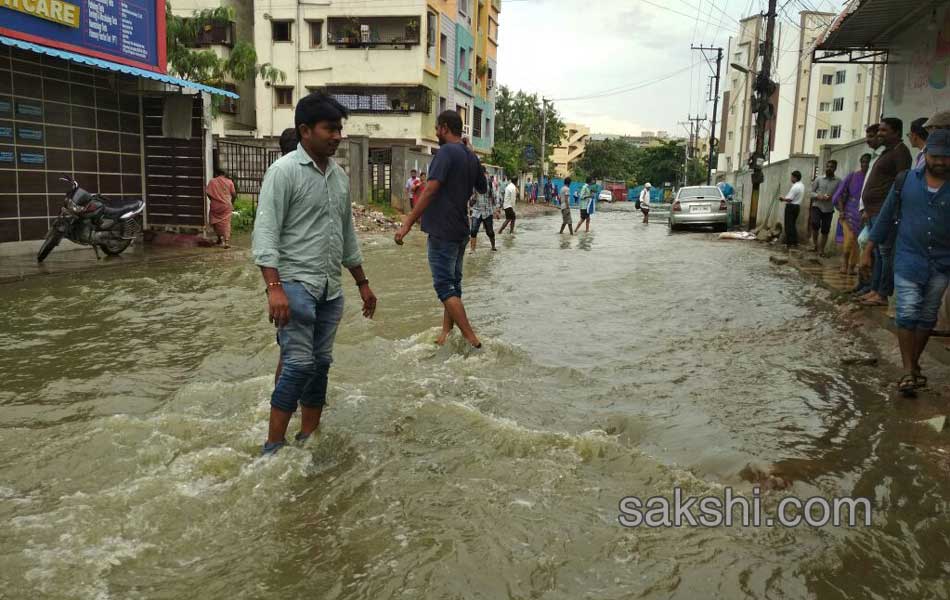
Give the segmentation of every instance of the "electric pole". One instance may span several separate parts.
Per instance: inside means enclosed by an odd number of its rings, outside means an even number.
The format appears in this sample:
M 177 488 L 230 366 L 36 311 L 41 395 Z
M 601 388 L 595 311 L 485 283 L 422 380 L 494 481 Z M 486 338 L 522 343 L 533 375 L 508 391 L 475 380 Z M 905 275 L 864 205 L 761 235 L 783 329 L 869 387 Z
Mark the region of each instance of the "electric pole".
M 707 120 L 707 116 L 699 117 L 693 117 L 689 114 L 690 128 L 690 143 L 689 158 L 695 158 L 695 152 L 698 146 L 698 142 L 700 131 L 700 127 L 701 123 Z M 686 175 L 684 175 L 684 185 L 689 185 L 688 178 L 688 163 L 687 168 Z
M 723 56 L 723 47 L 713 47 L 697 46 L 693 45 L 691 50 L 701 50 L 709 65 L 711 59 L 706 55 L 706 51 L 717 51 L 716 68 L 713 76 L 715 92 L 712 99 L 714 103 L 711 129 L 709 137 L 709 150 L 707 174 L 707 184 L 711 184 L 712 172 L 714 169 L 714 162 L 717 155 L 718 141 L 715 137 L 719 96 L 721 69 L 721 64 Z
M 766 37 L 763 46 L 761 69 L 757 73 L 751 105 L 756 113 L 756 124 L 755 129 L 756 137 L 755 150 L 750 159 L 750 165 L 752 169 L 752 182 L 753 186 L 750 205 L 749 230 L 754 230 L 756 226 L 760 187 L 764 179 L 762 168 L 764 164 L 764 140 L 767 121 L 774 115 L 774 107 L 771 106 L 770 99 L 777 85 L 770 78 L 772 64 L 773 42 L 776 16 L 777 0 L 769 0 L 769 7 L 767 17 Z
M 541 143 L 540 156 L 541 163 L 540 172 L 541 176 L 538 183 L 539 187 L 543 187 L 545 175 L 546 151 L 545 153 L 546 145 L 546 100 L 542 95 L 541 124 Z

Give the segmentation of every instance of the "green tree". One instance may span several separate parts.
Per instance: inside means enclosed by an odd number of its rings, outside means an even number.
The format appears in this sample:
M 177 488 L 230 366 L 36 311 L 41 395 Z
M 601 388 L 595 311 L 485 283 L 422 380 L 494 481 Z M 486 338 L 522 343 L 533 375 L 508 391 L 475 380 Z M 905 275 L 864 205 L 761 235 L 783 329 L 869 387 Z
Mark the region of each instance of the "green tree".
M 639 149 L 635 155 L 633 173 L 638 182 L 650 182 L 659 187 L 667 182 L 674 184 L 682 180 L 683 162 L 683 147 L 677 141 L 669 141 Z
M 687 176 L 687 185 L 702 185 L 707 183 L 707 173 L 708 165 L 705 159 L 698 158 L 693 158 L 688 161 Z
M 273 83 L 286 80 L 284 72 L 267 63 L 257 65 L 257 55 L 253 45 L 245 41 L 236 41 L 227 58 L 221 58 L 211 50 L 197 49 L 199 37 L 206 27 L 229 24 L 234 18 L 234 9 L 230 7 L 221 7 L 193 12 L 191 18 L 173 15 L 171 3 L 166 2 L 166 31 L 168 70 L 171 74 L 192 81 L 218 87 L 227 82 L 243 81 L 258 76 Z M 214 96 L 215 102 L 213 106 L 216 110 L 218 97 Z
M 637 149 L 628 141 L 621 139 L 608 139 L 601 141 L 592 141 L 587 144 L 584 155 L 578 162 L 577 170 L 596 179 L 602 179 L 606 178 L 623 180 L 632 177 Z
M 496 116 L 495 129 L 495 137 L 491 162 L 501 167 L 511 176 L 529 170 L 529 162 L 524 150 L 529 146 L 533 148 L 537 159 L 541 157 L 541 101 L 536 94 L 528 94 L 521 91 L 513 92 L 505 86 L 500 86 L 496 98 L 495 112 Z M 564 124 L 554 107 L 549 104 L 545 116 L 545 156 L 549 158 L 547 172 L 552 172 L 554 165 L 549 161 L 555 147 L 560 142 L 565 130 Z

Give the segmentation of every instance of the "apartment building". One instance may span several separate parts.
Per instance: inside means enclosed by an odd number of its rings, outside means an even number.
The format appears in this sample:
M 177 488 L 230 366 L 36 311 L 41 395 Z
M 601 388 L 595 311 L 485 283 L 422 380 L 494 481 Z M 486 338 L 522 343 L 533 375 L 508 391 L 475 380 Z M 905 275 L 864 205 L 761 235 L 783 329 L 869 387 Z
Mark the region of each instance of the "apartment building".
M 570 176 L 573 171 L 575 163 L 583 157 L 590 134 L 589 127 L 580 124 L 566 123 L 564 136 L 559 145 L 554 148 L 551 160 L 555 166 L 555 175 L 562 178 Z
M 771 98 L 772 112 L 766 128 L 765 146 L 767 162 L 775 162 L 796 154 L 819 154 L 824 144 L 845 144 L 863 136 L 866 123 L 879 121 L 880 99 L 883 70 L 872 65 L 844 64 L 811 64 L 812 52 L 822 32 L 829 27 L 836 14 L 803 10 L 796 26 L 782 19 L 776 21 L 772 76 L 778 87 Z M 765 19 L 758 15 L 740 21 L 739 35 L 729 39 L 728 66 L 724 81 L 723 111 L 720 124 L 718 170 L 727 172 L 747 168 L 747 161 L 755 147 L 755 115 L 750 109 L 750 100 L 757 70 L 761 67 L 760 45 L 765 35 Z
M 374 145 L 401 145 L 428 152 L 436 148 L 435 119 L 440 110 L 457 109 L 465 122 L 465 132 L 479 153 L 491 153 L 493 135 L 500 0 L 385 0 L 308 3 L 304 2 L 254 2 L 250 0 L 220 0 L 235 8 L 235 24 L 208 39 L 208 47 L 225 57 L 235 36 L 254 41 L 259 63 L 272 65 L 284 71 L 286 78 L 273 84 L 260 79 L 232 84 L 242 99 L 225 107 L 214 123 L 214 133 L 221 137 L 274 138 L 292 124 L 296 100 L 312 91 L 321 90 L 333 95 L 351 111 L 345 133 L 370 138 Z M 219 0 L 178 0 L 173 9 L 184 17 Z

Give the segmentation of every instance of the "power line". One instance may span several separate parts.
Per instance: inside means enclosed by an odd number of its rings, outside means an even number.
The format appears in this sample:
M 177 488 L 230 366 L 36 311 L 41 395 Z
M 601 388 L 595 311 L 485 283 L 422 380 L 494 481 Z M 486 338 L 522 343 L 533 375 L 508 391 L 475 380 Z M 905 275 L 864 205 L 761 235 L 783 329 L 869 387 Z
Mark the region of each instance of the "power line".
M 575 97 L 549 99 L 549 102 L 557 101 L 561 102 L 590 99 L 604 97 L 630 92 L 662 82 L 672 78 L 691 69 L 698 63 L 695 63 L 691 65 L 672 72 L 662 77 L 630 85 L 624 88 L 613 91 L 600 92 L 588 95 Z

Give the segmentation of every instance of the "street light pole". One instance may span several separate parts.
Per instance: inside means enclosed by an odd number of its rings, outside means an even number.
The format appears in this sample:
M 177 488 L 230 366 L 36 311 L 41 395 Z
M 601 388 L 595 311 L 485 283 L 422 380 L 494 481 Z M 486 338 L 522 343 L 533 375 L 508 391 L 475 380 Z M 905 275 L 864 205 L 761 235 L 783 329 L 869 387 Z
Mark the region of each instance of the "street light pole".
M 769 11 L 767 15 L 767 23 L 766 36 L 763 46 L 763 62 L 755 83 L 752 104 L 758 108 L 756 115 L 756 138 L 755 151 L 751 158 L 752 174 L 752 182 L 753 186 L 750 204 L 749 229 L 754 230 L 757 224 L 757 214 L 761 183 L 765 180 L 762 171 L 764 161 L 764 138 L 766 126 L 769 116 L 767 112 L 772 86 L 770 81 L 777 0 L 769 0 Z
M 540 154 L 541 166 L 540 171 L 541 175 L 538 186 L 540 187 L 544 186 L 546 155 L 545 150 L 546 146 L 546 100 L 542 95 L 541 124 L 541 143 Z

